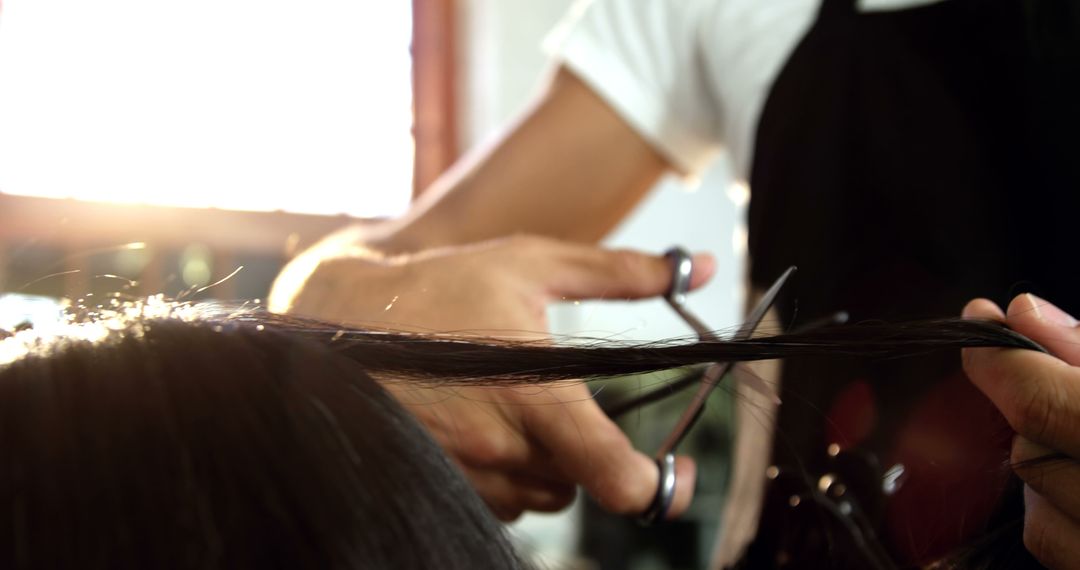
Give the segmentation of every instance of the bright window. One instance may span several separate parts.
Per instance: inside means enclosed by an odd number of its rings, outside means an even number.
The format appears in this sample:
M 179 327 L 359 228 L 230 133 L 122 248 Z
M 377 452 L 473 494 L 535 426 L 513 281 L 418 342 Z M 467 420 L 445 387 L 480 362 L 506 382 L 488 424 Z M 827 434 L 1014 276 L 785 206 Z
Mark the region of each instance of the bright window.
M 239 209 L 351 214 L 363 217 L 402 213 L 411 195 L 413 154 L 410 69 L 411 1 L 332 0 L 4 0 L 0 24 L 0 192 L 77 199 Z

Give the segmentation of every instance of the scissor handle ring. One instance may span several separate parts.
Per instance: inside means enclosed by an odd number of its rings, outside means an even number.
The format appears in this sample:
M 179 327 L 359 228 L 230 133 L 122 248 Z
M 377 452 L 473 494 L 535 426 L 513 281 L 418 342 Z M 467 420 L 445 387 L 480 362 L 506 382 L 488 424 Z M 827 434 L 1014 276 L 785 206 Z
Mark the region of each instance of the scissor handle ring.
M 643 526 L 651 526 L 663 521 L 673 502 L 676 487 L 675 454 L 669 453 L 655 459 L 659 472 L 659 481 L 656 493 L 649 507 L 638 519 Z
M 677 246 L 671 248 L 664 253 L 665 257 L 672 261 L 672 282 L 668 291 L 665 296 L 669 301 L 679 305 L 684 304 L 689 290 L 693 268 L 693 264 L 692 255 L 684 248 Z

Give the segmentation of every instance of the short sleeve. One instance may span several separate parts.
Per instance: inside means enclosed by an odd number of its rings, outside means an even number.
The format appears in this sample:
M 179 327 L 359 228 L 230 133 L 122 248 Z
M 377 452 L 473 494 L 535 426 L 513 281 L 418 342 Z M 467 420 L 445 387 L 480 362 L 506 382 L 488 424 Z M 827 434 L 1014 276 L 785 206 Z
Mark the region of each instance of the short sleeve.
M 701 1 L 695 0 L 582 0 L 575 5 L 559 27 L 550 34 L 545 42 L 545 50 L 557 61 L 588 85 L 683 174 L 696 175 L 713 159 L 720 147 L 721 113 L 719 102 L 709 90 L 708 74 L 702 59 L 700 44 Z

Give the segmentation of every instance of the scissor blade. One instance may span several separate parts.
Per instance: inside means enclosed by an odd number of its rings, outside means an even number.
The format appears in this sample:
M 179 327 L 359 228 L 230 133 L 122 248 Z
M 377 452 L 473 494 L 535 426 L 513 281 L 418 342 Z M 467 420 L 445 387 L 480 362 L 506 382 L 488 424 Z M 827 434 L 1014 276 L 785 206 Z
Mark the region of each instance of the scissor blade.
M 710 365 L 706 370 L 701 383 L 690 404 L 683 412 L 672 431 L 659 449 L 656 457 L 662 457 L 676 448 L 702 411 L 709 396 L 733 364 L 729 362 L 720 362 Z M 749 339 L 774 303 L 780 291 L 791 275 L 795 272 L 796 268 L 792 265 L 774 282 L 751 312 L 748 318 L 732 338 L 737 341 Z M 752 375 L 744 377 L 748 386 L 771 398 L 775 403 L 779 403 L 779 399 L 769 386 L 759 377 Z
M 700 340 L 705 340 L 714 341 L 721 339 L 694 315 L 687 310 L 684 305 L 673 302 L 669 299 L 669 303 L 671 307 L 690 327 L 698 336 Z
M 750 339 L 774 303 L 780 291 L 791 276 L 796 270 L 796 266 L 790 266 L 770 287 L 764 294 L 742 325 L 731 339 L 737 341 Z
M 796 270 L 796 266 L 790 266 L 771 286 L 765 293 L 751 312 L 747 319 L 731 339 L 737 341 L 750 339 L 774 303 L 780 291 L 791 276 Z M 746 386 L 767 398 L 776 406 L 782 402 L 776 392 L 763 379 L 756 375 L 751 374 L 740 377 Z

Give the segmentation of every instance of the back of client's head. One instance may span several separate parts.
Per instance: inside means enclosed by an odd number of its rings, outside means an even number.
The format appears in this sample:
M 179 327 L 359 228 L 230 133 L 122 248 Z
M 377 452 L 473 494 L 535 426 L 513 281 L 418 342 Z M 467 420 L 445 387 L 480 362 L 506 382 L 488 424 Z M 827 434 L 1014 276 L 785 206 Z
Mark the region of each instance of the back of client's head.
M 511 568 L 521 566 L 497 524 L 471 488 L 426 433 L 369 375 L 447 387 L 475 384 L 502 385 L 619 375 L 718 361 L 741 361 L 802 356 L 896 357 L 949 348 L 991 346 L 1039 349 L 1033 342 L 995 323 L 952 319 L 892 325 L 878 324 L 823 328 L 751 340 L 621 346 L 602 343 L 572 347 L 357 330 L 235 307 L 201 308 L 152 302 L 54 334 L 30 330 L 0 340 L 0 568 L 314 568 Z M 674 391 L 667 386 L 631 399 L 628 410 Z M 166 317 L 145 317 L 162 309 Z
M 0 366 L 0 567 L 9 568 L 489 568 L 520 567 L 502 531 L 468 484 L 421 427 L 354 362 L 294 336 L 246 324 L 212 325 L 164 319 L 144 320 L 105 333 L 95 340 L 65 340 L 35 347 Z

